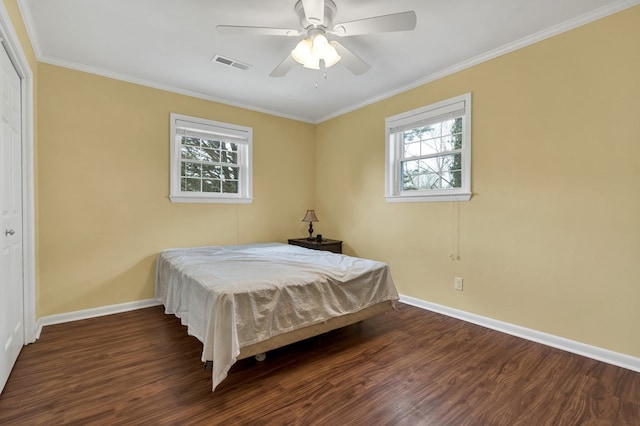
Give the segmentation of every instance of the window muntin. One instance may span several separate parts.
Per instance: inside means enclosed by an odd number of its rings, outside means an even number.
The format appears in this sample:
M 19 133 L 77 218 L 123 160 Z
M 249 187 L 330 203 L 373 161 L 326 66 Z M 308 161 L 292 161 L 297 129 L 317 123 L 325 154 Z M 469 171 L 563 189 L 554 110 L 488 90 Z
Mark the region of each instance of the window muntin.
M 470 119 L 471 97 L 470 93 L 391 117 L 386 119 L 387 138 L 386 173 L 386 201 L 425 201 L 466 200 L 470 199 L 470 143 Z
M 251 194 L 252 185 L 251 178 L 251 145 L 252 129 L 245 127 L 196 118 L 171 114 L 172 155 L 171 188 L 171 200 L 175 202 L 227 202 L 246 203 L 252 201 Z

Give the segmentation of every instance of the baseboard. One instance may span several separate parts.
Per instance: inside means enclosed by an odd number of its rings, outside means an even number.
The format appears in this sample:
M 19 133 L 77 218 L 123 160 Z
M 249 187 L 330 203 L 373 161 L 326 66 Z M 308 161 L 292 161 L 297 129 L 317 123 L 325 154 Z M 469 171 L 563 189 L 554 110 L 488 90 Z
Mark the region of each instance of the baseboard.
M 78 311 L 41 317 L 37 322 L 36 340 L 39 338 L 43 327 L 45 326 L 69 322 L 120 313 L 160 305 L 163 303 L 156 298 L 138 301 L 106 306 Z
M 448 316 L 508 334 L 590 358 L 624 368 L 640 373 L 640 358 L 634 357 L 609 350 L 575 341 L 527 328 L 489 318 L 464 311 L 406 296 L 401 294 L 400 301 L 413 306 Z
M 468 322 L 528 340 L 628 369 L 633 371 L 640 372 L 640 359 L 627 355 L 542 332 L 445 306 L 404 295 L 400 295 L 400 301 L 407 304 Z M 43 327 L 51 325 L 97 317 L 161 305 L 161 301 L 154 299 L 145 300 L 101 307 L 78 311 L 41 317 L 37 322 L 37 328 L 36 339 L 39 338 Z

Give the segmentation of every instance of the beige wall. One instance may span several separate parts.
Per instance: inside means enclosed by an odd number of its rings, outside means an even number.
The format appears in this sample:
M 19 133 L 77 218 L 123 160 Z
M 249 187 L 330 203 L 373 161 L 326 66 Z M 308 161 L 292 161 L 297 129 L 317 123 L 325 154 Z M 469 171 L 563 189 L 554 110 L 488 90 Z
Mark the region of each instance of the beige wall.
M 39 126 L 41 138 L 39 146 L 40 285 L 38 311 L 41 316 L 145 299 L 154 297 L 153 271 L 156 254 L 164 248 L 216 244 L 231 244 L 266 241 L 286 241 L 287 237 L 304 235 L 304 224 L 300 222 L 306 208 L 313 208 L 314 166 L 305 160 L 314 157 L 314 125 L 284 119 L 45 64 L 40 64 Z M 169 202 L 169 112 L 183 114 L 252 127 L 254 132 L 254 203 L 247 205 L 221 204 L 178 204 Z
M 640 7 L 636 7 L 318 125 L 316 139 L 316 177 L 316 204 L 322 217 L 325 236 L 344 239 L 347 253 L 388 262 L 402 294 L 635 356 L 640 356 L 640 170 L 640 107 Z M 384 123 L 385 117 L 467 92 L 473 92 L 472 200 L 459 203 L 384 203 Z M 454 275 L 464 277 L 464 292 L 453 290 Z

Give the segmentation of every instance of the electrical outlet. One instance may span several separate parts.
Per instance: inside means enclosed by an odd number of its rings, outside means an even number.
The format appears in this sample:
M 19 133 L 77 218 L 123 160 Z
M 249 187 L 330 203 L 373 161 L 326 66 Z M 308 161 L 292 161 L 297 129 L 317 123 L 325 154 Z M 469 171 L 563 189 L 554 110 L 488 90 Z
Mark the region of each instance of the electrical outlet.
M 455 277 L 454 282 L 454 286 L 455 290 L 462 291 L 463 289 L 463 278 L 461 277 Z

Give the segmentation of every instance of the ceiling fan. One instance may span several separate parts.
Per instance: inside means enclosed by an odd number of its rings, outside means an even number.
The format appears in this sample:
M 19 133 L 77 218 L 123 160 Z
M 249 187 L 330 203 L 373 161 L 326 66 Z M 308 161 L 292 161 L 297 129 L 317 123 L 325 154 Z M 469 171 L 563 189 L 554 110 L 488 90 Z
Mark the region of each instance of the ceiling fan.
M 322 69 L 330 67 L 340 61 L 355 75 L 359 75 L 365 72 L 370 68 L 369 64 L 336 40 L 328 41 L 327 34 L 339 37 L 345 37 L 384 32 L 407 31 L 415 29 L 416 23 L 416 15 L 414 11 L 410 11 L 355 20 L 334 25 L 333 21 L 337 8 L 333 0 L 298 0 L 294 7 L 302 29 L 294 29 L 248 26 L 220 25 L 216 27 L 218 31 L 229 34 L 284 36 L 292 37 L 305 36 L 282 62 L 269 75 L 273 77 L 283 77 L 293 66 L 298 63 L 309 69 Z

